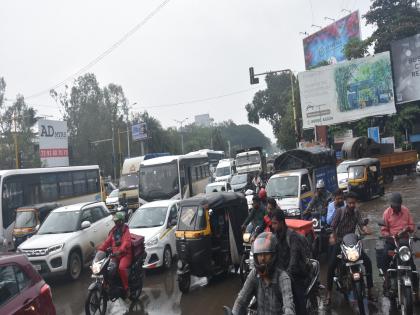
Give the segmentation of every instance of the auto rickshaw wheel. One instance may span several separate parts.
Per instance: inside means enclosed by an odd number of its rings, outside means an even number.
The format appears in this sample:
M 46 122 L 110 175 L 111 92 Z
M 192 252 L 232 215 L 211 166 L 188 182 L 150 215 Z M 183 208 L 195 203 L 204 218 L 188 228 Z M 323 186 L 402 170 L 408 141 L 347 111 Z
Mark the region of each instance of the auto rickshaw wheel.
M 191 281 L 191 277 L 189 273 L 181 275 L 178 276 L 178 284 L 179 288 L 182 293 L 188 293 L 189 291 Z

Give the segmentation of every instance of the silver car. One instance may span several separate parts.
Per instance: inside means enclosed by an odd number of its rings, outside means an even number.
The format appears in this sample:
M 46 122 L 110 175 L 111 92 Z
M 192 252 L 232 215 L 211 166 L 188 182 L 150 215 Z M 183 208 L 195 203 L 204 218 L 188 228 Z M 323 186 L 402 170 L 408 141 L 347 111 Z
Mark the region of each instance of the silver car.
M 103 202 L 93 202 L 89 203 L 82 203 L 61 207 L 52 211 L 46 219 L 36 234 L 21 244 L 18 248 L 19 251 L 25 254 L 38 272 L 44 276 L 63 274 L 68 274 L 71 279 L 75 280 L 80 276 L 83 266 L 88 264 L 93 257 L 94 247 L 89 243 L 93 242 L 97 246 L 103 242 L 114 225 L 111 215 Z

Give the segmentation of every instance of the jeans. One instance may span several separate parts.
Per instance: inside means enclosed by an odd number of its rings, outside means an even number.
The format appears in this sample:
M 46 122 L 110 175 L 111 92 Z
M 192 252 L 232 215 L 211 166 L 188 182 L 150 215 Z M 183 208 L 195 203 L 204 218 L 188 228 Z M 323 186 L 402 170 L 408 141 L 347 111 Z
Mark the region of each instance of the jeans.
M 307 315 L 306 302 L 306 281 L 303 279 L 299 277 L 293 277 L 292 284 L 292 289 L 295 306 L 296 315 Z
M 329 258 L 327 277 L 327 289 L 332 291 L 334 273 L 337 266 L 340 262 L 340 259 L 336 257 L 340 252 L 340 248 L 339 244 L 336 244 L 331 247 L 331 254 Z M 363 251 L 362 252 L 361 259 L 363 260 L 363 264 L 366 272 L 367 288 L 371 288 L 373 287 L 372 264 L 370 259 L 367 254 Z

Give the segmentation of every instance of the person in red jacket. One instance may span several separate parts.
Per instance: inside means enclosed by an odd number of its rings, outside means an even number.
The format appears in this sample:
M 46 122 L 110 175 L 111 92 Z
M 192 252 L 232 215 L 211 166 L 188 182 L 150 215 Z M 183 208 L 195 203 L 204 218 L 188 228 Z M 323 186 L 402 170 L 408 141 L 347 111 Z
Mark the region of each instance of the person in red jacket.
M 124 288 L 127 293 L 127 296 L 129 296 L 128 278 L 128 270 L 130 266 L 132 261 L 131 238 L 128 226 L 124 223 L 125 215 L 123 212 L 117 212 L 113 218 L 115 225 L 109 233 L 108 237 L 104 242 L 98 249 L 102 251 L 106 251 L 110 247 L 112 247 L 112 252 L 115 256 L 118 262 L 118 268 L 120 277 Z

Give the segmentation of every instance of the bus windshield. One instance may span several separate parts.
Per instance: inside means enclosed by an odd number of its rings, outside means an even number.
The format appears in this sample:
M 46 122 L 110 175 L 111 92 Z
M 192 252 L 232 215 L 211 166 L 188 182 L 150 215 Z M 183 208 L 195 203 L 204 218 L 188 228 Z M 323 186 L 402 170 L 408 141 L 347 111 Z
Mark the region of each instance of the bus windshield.
M 253 164 L 257 164 L 261 162 L 260 155 L 257 153 L 253 153 L 255 154 L 250 154 L 242 156 L 237 157 L 236 160 L 236 164 L 237 166 L 241 166 Z
M 16 215 L 15 228 L 31 228 L 36 226 L 37 224 L 36 216 L 35 211 L 17 211 Z
M 278 198 L 293 198 L 298 197 L 299 176 L 282 176 L 284 177 L 271 178 L 268 183 L 266 188 L 268 196 Z
M 140 170 L 139 187 L 139 193 L 141 198 L 147 201 L 162 199 L 169 199 L 173 197 L 179 193 L 178 172 L 176 161 L 171 163 L 166 164 L 142 166 Z
M 133 174 L 126 174 L 121 176 L 119 185 L 120 189 L 130 188 L 134 188 L 138 187 L 138 175 L 135 173 L 131 173 Z

